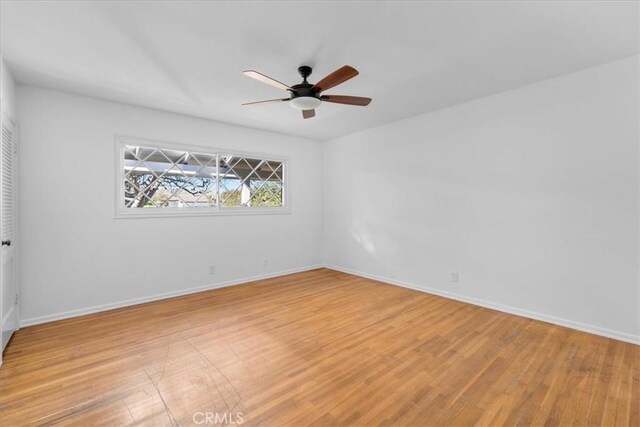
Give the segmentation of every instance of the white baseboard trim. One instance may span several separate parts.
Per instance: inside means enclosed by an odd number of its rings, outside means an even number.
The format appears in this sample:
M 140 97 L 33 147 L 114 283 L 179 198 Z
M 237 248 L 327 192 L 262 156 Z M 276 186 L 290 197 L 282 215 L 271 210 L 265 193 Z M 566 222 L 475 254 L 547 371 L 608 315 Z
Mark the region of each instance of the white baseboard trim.
M 243 284 L 254 281 L 261 280 L 322 268 L 324 266 L 319 264 L 304 267 L 286 270 L 259 275 L 213 284 L 157 294 L 149 296 L 130 299 L 122 301 L 79 309 L 48 315 L 24 319 L 20 319 L 20 327 L 24 327 L 66 319 L 109 310 L 160 300 L 226 287 Z
M 225 282 L 163 293 L 106 304 L 42 316 L 24 319 L 20 320 L 20 327 L 24 327 L 66 319 L 99 312 L 195 293 L 220 288 L 243 284 L 249 282 L 271 278 L 317 269 L 322 267 L 394 285 L 447 298 L 499 311 L 545 322 L 634 344 L 640 345 L 640 336 L 612 330 L 540 313 L 453 293 L 380 276 L 366 273 L 330 264 L 318 264 L 304 267 L 248 277 Z
M 599 327 L 549 315 L 534 312 L 527 310 L 462 295 L 444 291 L 424 286 L 419 286 L 414 284 L 372 274 L 365 273 L 347 268 L 329 264 L 325 264 L 324 267 L 330 269 L 390 284 L 467 303 L 499 311 L 524 317 L 549 323 L 581 331 L 638 345 L 640 345 L 640 336 L 630 334 Z

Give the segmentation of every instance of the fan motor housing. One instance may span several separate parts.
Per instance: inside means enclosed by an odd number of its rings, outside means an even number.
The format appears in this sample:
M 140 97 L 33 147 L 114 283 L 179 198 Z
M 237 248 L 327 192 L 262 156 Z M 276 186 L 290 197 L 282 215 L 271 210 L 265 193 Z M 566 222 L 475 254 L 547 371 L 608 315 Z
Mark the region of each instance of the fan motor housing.
M 302 83 L 295 85 L 291 86 L 292 91 L 291 95 L 291 99 L 298 97 L 318 97 L 317 92 L 313 89 L 314 85 L 307 83 Z
M 303 66 L 298 67 L 298 73 L 303 77 L 303 82 L 299 84 L 291 86 L 291 94 L 290 99 L 292 100 L 296 98 L 303 97 L 311 97 L 315 98 L 320 99 L 318 91 L 313 89 L 314 85 L 308 83 L 307 78 L 312 72 L 312 67 L 305 65 L 301 65 Z

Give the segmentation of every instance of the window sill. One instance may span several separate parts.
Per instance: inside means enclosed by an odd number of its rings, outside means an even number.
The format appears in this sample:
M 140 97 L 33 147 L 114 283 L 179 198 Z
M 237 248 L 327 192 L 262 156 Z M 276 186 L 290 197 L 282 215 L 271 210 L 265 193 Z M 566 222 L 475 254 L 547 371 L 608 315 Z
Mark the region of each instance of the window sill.
M 191 211 L 186 211 L 182 210 L 178 211 L 173 210 L 169 211 L 165 210 L 160 212 L 127 212 L 119 211 L 115 213 L 114 218 L 115 219 L 157 218 L 186 217 L 198 217 L 221 216 L 233 216 L 256 215 L 275 215 L 290 214 L 291 210 L 287 208 L 275 208 L 271 209 L 267 208 L 256 208 L 252 209 L 242 208 L 227 208 L 223 210 Z

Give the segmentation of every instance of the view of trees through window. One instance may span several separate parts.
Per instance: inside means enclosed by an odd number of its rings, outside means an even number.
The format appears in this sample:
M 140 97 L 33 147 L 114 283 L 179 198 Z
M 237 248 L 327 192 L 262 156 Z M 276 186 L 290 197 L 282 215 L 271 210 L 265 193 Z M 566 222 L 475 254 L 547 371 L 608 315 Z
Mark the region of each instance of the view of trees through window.
M 129 145 L 124 145 L 122 150 L 124 170 L 124 206 L 131 209 L 148 208 L 219 208 L 281 207 L 284 203 L 284 162 L 219 153 L 203 153 L 188 151 Z

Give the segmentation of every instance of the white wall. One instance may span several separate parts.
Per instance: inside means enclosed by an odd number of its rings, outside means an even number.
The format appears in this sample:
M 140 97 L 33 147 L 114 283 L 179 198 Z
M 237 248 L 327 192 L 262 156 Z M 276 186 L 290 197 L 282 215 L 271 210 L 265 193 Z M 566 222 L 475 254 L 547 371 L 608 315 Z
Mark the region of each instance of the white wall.
M 22 86 L 18 86 L 18 103 L 21 126 L 20 166 L 21 196 L 20 251 L 22 324 L 30 324 L 149 298 L 161 294 L 179 293 L 189 289 L 230 282 L 241 282 L 249 278 L 307 268 L 321 264 L 321 145 L 317 142 L 115 103 Z M 114 219 L 115 154 L 114 135 L 121 135 L 286 156 L 290 157 L 290 187 L 292 210 L 291 214 L 133 219 Z M 216 265 L 216 275 L 209 276 L 209 265 Z M 267 256 L 270 263 L 266 268 L 263 261 Z
M 327 142 L 324 148 L 324 251 L 326 264 L 342 269 L 502 309 L 632 341 L 640 341 L 639 242 L 639 57 L 633 57 Z M 453 271 L 460 273 L 460 283 L 450 283 Z

